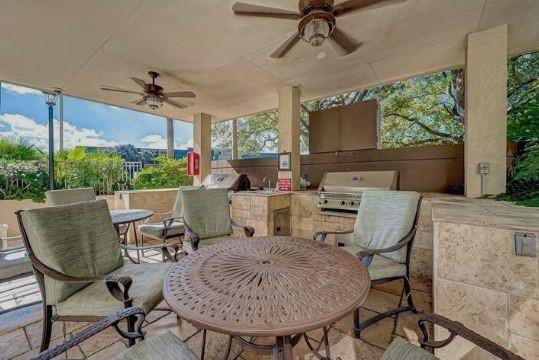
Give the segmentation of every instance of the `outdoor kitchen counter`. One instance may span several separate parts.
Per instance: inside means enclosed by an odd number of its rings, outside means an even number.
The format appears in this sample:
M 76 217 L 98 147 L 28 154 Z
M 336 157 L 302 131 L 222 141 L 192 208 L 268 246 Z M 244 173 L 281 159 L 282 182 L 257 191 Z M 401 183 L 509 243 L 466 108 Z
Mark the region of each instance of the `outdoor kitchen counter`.
M 432 207 L 434 259 L 433 280 L 434 312 L 460 322 L 497 343 L 517 352 L 526 359 L 539 359 L 539 257 L 515 256 L 514 234 L 525 232 L 538 248 L 537 239 L 539 235 L 539 209 L 522 207 L 506 202 L 460 198 L 444 199 L 433 201 Z M 470 358 L 482 358 L 482 350 L 476 349 L 464 341 L 457 341 L 435 354 L 441 358 L 461 359 L 466 352 Z M 443 338 L 446 334 L 437 328 L 436 333 L 437 339 Z

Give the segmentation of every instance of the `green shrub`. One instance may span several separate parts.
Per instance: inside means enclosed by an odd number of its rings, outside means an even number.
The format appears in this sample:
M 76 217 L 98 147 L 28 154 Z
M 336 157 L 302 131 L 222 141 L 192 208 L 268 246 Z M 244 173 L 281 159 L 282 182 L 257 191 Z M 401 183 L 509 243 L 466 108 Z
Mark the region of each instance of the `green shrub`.
M 56 181 L 61 188 L 93 187 L 98 195 L 109 195 L 114 193 L 114 191 L 124 189 L 128 179 L 124 171 L 124 167 L 125 161 L 118 155 L 114 153 L 98 152 L 86 153 L 84 148 L 78 147 L 71 150 L 57 153 L 56 157 Z
M 174 188 L 192 184 L 192 179 L 186 174 L 186 158 L 177 160 L 170 159 L 165 156 L 160 156 L 156 158 L 156 166 L 149 166 L 144 168 L 138 175 L 135 181 L 135 189 Z
M 0 159 L 17 161 L 22 160 L 37 160 L 43 158 L 43 153 L 33 145 L 28 143 L 27 141 L 23 139 L 17 140 L 13 138 L 6 138 L 0 137 Z
M 47 164 L 43 161 L 8 161 L 0 159 L 0 200 L 14 200 L 31 199 L 37 202 L 44 202 L 44 193 L 49 189 L 49 177 Z

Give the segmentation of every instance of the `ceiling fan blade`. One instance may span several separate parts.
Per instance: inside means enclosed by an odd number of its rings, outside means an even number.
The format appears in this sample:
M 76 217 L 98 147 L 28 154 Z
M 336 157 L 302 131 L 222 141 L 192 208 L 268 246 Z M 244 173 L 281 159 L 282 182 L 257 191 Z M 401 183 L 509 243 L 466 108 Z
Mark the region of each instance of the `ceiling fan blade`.
M 145 104 L 145 98 L 143 98 L 129 102 L 136 105 L 141 105 Z
M 191 98 L 195 98 L 197 96 L 191 91 L 178 91 L 174 92 L 170 92 L 164 93 L 162 95 L 168 98 L 175 97 Z
M 361 10 L 367 8 L 375 8 L 383 7 L 400 3 L 406 2 L 408 0 L 349 0 L 334 6 L 333 15 L 336 17 L 356 11 Z
M 100 88 L 101 90 L 108 91 L 120 92 L 132 94 L 144 95 L 145 94 L 139 91 L 134 91 L 120 88 L 109 86 L 101 85 Z
M 145 89 L 146 85 L 146 82 L 143 80 L 138 78 L 132 77 L 130 78 L 142 88 Z
M 187 105 L 173 100 L 162 98 L 162 101 L 177 108 L 182 109 L 186 108 L 187 106 Z
M 345 34 L 338 29 L 339 28 L 334 28 L 330 36 L 331 43 L 336 50 L 343 56 L 350 54 L 359 48 L 362 44 L 357 44 Z
M 237 15 L 255 16 L 262 17 L 276 18 L 285 19 L 297 20 L 301 18 L 301 16 L 298 12 L 282 9 L 250 4 L 238 2 L 232 5 L 233 12 Z
M 296 32 L 290 37 L 280 46 L 270 55 L 270 57 L 275 58 L 280 58 L 287 54 L 290 50 L 300 39 L 301 38 L 299 32 Z

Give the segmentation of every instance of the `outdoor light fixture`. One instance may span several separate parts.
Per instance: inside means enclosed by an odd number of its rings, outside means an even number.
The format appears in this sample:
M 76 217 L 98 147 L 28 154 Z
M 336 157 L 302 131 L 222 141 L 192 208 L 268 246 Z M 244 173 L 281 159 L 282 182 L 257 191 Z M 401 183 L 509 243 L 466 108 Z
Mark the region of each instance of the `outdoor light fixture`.
M 44 99 L 46 104 L 51 107 L 54 106 L 55 106 L 58 94 L 55 92 L 53 92 L 43 91 Z
M 160 98 L 152 96 L 147 96 L 145 99 L 146 104 L 153 110 L 160 108 L 163 104 L 162 100 Z
M 301 35 L 303 40 L 307 42 L 312 46 L 316 47 L 321 46 L 324 42 L 330 35 L 331 31 L 330 23 L 325 19 L 314 19 L 306 24 Z

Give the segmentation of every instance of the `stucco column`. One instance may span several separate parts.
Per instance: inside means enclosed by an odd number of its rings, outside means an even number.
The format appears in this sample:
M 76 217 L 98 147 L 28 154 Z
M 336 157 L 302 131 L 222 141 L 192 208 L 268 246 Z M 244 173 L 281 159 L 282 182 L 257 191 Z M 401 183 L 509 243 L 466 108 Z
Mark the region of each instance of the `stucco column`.
M 300 90 L 296 87 L 286 87 L 278 90 L 278 101 L 279 119 L 278 126 L 279 134 L 278 149 L 279 153 L 286 152 L 291 152 L 291 171 L 278 171 L 278 178 L 288 178 L 292 179 L 292 186 L 293 190 L 299 190 L 300 178 Z
M 174 159 L 174 126 L 173 119 L 169 118 L 166 119 L 167 129 L 167 157 L 171 159 Z
M 237 119 L 233 119 L 232 121 L 231 119 L 232 127 L 232 133 L 231 156 L 232 160 L 234 160 L 238 159 L 238 146 L 237 127 Z
M 198 113 L 194 115 L 193 126 L 193 150 L 200 155 L 200 175 L 194 177 L 194 185 L 200 185 L 206 176 L 211 173 L 211 116 L 204 113 Z
M 506 107 L 507 97 L 507 25 L 505 24 L 483 31 L 469 34 L 467 40 L 465 74 L 465 95 L 466 107 L 465 130 L 465 194 L 469 197 L 476 197 L 481 195 L 481 176 L 479 168 L 479 163 L 488 163 L 488 174 L 484 175 L 484 193 L 489 194 L 498 194 L 504 192 L 506 187 L 506 155 L 507 133 L 507 111 Z

